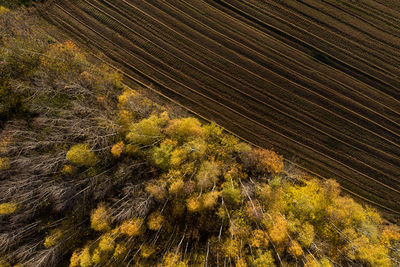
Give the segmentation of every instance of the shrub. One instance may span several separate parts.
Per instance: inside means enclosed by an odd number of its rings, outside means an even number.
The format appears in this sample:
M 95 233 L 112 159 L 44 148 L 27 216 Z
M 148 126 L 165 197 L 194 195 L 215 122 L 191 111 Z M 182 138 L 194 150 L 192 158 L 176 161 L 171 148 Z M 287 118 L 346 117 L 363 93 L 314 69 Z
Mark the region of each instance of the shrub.
M 91 150 L 87 144 L 79 144 L 72 146 L 66 155 L 66 159 L 72 163 L 82 166 L 93 166 L 98 163 L 98 159 L 97 157 Z

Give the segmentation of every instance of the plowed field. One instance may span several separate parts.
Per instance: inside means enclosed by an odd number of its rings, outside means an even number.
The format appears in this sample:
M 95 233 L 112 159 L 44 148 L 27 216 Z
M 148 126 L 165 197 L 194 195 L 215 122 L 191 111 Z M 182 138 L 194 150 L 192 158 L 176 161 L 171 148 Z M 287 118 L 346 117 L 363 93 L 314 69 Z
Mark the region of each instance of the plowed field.
M 321 177 L 337 179 L 346 190 L 396 216 L 400 216 L 400 6 L 389 1 L 307 0 L 298 1 L 288 0 L 229 0 L 223 1 L 201 0 L 158 0 L 144 1 L 122 0 L 55 0 L 42 7 L 42 16 L 61 29 L 72 39 L 94 52 L 105 54 L 108 62 L 126 74 L 127 81 L 134 81 L 151 88 L 196 113 L 219 124 L 228 130 L 257 145 L 279 151 L 289 160 L 296 158 L 300 165 Z

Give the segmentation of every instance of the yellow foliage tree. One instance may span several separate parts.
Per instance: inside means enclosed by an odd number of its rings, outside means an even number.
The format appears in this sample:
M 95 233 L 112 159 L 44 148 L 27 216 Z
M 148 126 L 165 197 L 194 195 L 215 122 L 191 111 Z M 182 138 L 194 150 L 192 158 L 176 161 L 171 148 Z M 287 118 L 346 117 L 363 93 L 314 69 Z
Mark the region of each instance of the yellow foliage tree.
M 205 153 L 207 148 L 207 145 L 203 139 L 196 139 L 189 142 L 185 143 L 181 146 L 174 149 L 171 154 L 171 160 L 170 158 L 171 167 L 176 168 L 180 167 L 184 168 L 183 163 L 193 164 L 195 162 L 201 160 Z
M 10 10 L 7 8 L 3 6 L 0 6 L 0 15 L 2 15 L 9 12 Z
M 147 258 L 151 256 L 155 251 L 155 249 L 151 246 L 147 245 L 143 245 L 141 249 L 141 255 L 143 258 Z
M 202 137 L 205 135 L 205 131 L 201 125 L 200 121 L 198 119 L 191 117 L 188 118 L 176 119 L 170 121 L 169 125 L 166 129 L 166 133 L 173 138 L 181 142 L 194 139 L 198 137 Z
M 0 157 L 0 171 L 3 170 L 9 169 L 10 167 L 9 158 L 5 157 Z
M 184 183 L 184 181 L 180 178 L 178 178 L 172 182 L 169 187 L 169 193 L 173 195 L 179 195 L 183 193 Z
M 137 123 L 132 124 L 129 129 L 129 131 L 126 136 L 129 141 L 136 144 L 146 145 L 150 145 L 155 144 L 156 141 L 161 139 L 163 135 L 162 134 L 162 129 L 165 124 L 169 120 L 168 113 L 164 112 L 159 116 L 153 115 L 146 119 L 144 119 Z
M 185 261 L 181 261 L 180 258 L 181 258 L 181 254 L 179 253 L 170 252 L 166 254 L 165 254 L 163 258 L 163 261 L 162 266 L 165 267 L 188 267 L 187 263 Z
M 134 218 L 136 219 L 131 219 L 124 221 L 120 227 L 120 232 L 128 236 L 136 236 L 140 235 L 141 231 L 141 228 L 143 223 L 143 219 L 139 218 Z
M 100 264 L 102 260 L 102 257 L 100 249 L 97 248 L 93 251 L 92 256 L 92 260 L 94 264 Z
M 119 120 L 122 125 L 126 126 L 133 122 L 135 118 L 145 117 L 152 111 L 156 108 L 156 105 L 149 99 L 145 97 L 138 92 L 129 88 L 125 88 L 123 93 L 118 97 L 118 108 L 120 112 Z M 126 116 L 127 113 L 130 116 Z
M 387 225 L 389 226 L 385 226 L 380 237 L 380 239 L 382 243 L 388 245 L 386 246 L 390 246 L 393 241 L 399 241 L 400 239 L 400 231 L 398 226 L 392 225 Z
M 158 183 L 149 183 L 145 188 L 146 192 L 147 192 L 151 195 L 158 201 L 160 202 L 165 199 L 166 195 L 167 197 L 166 185 L 164 182 L 160 182 Z
M 226 257 L 234 259 L 238 257 L 240 255 L 241 245 L 240 241 L 236 239 L 231 238 L 227 238 L 224 242 L 222 246 L 223 251 Z
M 270 251 L 266 251 L 258 256 L 254 261 L 254 265 L 257 267 L 274 267 L 276 266 L 274 260 Z
M 92 259 L 90 254 L 90 250 L 88 246 L 86 246 L 82 251 L 80 254 L 79 258 L 79 262 L 81 267 L 89 267 L 93 265 Z
M 71 259 L 70 257 L 70 262 L 69 267 L 77 267 L 79 264 L 81 252 L 78 248 L 77 250 L 75 250 L 72 254 Z
M 210 187 L 218 181 L 218 177 L 221 173 L 221 169 L 220 165 L 216 162 L 212 161 L 203 161 L 201 165 L 200 169 L 196 176 L 197 183 L 200 188 L 204 189 Z
M 220 197 L 220 192 L 216 191 L 212 191 L 207 193 L 206 193 L 202 195 L 202 204 L 204 208 L 213 208 L 217 203 L 219 195 Z
M 93 166 L 97 164 L 98 160 L 97 156 L 91 150 L 87 144 L 79 144 L 72 146 L 66 155 L 66 159 L 72 163 L 83 166 Z
M 327 197 L 321 189 L 320 182 L 315 179 L 307 181 L 305 186 L 291 186 L 287 187 L 287 192 L 284 198 L 286 201 L 286 209 L 290 212 L 294 213 L 296 217 L 301 219 L 305 221 L 315 220 L 316 221 L 321 219 L 325 214 L 325 210 L 330 204 L 331 200 L 326 198 Z
M 110 226 L 109 224 L 110 220 L 110 216 L 109 212 L 105 206 L 101 204 L 100 203 L 96 209 L 92 211 L 91 216 L 91 228 L 96 231 L 106 231 L 110 230 Z
M 46 54 L 41 57 L 41 65 L 46 69 L 48 73 L 53 73 L 58 76 L 62 76 L 69 75 L 72 73 L 81 73 L 84 68 L 88 66 L 88 62 L 85 56 L 72 41 L 68 41 L 52 45 Z
M 190 212 L 198 212 L 202 209 L 202 205 L 201 200 L 198 196 L 191 196 L 186 200 L 186 204 L 187 208 Z
M 256 248 L 267 248 L 269 243 L 269 239 L 268 235 L 265 231 L 257 229 L 258 230 L 253 230 L 252 235 L 250 239 L 250 245 Z
M 14 213 L 18 208 L 18 204 L 15 202 L 7 202 L 9 203 L 4 203 L 0 204 L 0 215 L 8 215 Z
M 239 205 L 242 200 L 242 196 L 240 190 L 234 183 L 230 182 L 225 182 L 222 186 L 222 196 L 224 201 L 229 204 L 234 205 Z
M 271 240 L 274 244 L 281 244 L 287 241 L 288 236 L 287 227 L 287 221 L 279 215 L 276 215 L 274 220 L 274 224 L 270 230 L 269 233 Z
M 156 231 L 160 229 L 164 221 L 164 218 L 159 211 L 152 212 L 149 216 L 147 223 L 149 229 L 152 230 Z
M 115 247 L 114 254 L 113 252 L 113 257 L 118 259 L 119 258 L 120 258 L 124 255 L 126 251 L 126 247 L 125 246 L 121 244 L 117 244 Z
M 176 144 L 176 142 L 170 139 L 167 139 L 163 141 L 159 147 L 155 147 L 153 150 L 152 157 L 154 161 L 155 164 L 162 169 L 166 170 L 170 167 L 171 155 L 174 148 Z
M 315 234 L 313 225 L 310 225 L 312 224 L 305 222 L 307 223 L 303 223 L 299 228 L 299 235 L 297 239 L 303 247 L 308 247 L 310 246 L 314 239 Z
M 56 229 L 52 231 L 51 231 L 49 235 L 45 238 L 44 242 L 44 246 L 47 248 L 49 248 L 55 245 L 59 242 L 63 235 L 63 233 L 61 229 Z
M 289 245 L 288 250 L 289 255 L 290 255 L 295 258 L 297 258 L 303 255 L 303 251 L 300 245 L 294 240 L 292 240 Z
M 245 164 L 249 167 L 259 172 L 265 172 L 269 173 L 276 174 L 280 173 L 284 165 L 282 156 L 277 154 L 273 151 L 264 149 L 257 148 L 253 148 L 249 153 L 243 153 L 242 157 Z
M 246 260 L 243 258 L 242 257 L 238 257 L 236 260 L 236 267 L 246 267 L 248 266 Z
M 113 156 L 118 158 L 119 157 L 120 157 L 124 150 L 124 146 L 125 146 L 123 142 L 122 141 L 117 143 L 111 148 L 111 152 Z
M 101 251 L 105 251 L 108 252 L 113 251 L 115 246 L 115 242 L 113 236 L 109 233 L 105 233 L 101 238 L 99 244 L 99 248 Z

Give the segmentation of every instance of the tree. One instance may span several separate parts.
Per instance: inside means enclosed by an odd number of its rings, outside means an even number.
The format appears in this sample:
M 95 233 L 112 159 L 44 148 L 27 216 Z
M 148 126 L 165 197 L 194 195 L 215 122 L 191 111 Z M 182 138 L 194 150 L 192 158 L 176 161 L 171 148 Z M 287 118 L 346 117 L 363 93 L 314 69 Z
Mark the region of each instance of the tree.
M 186 204 L 187 208 L 190 212 L 197 212 L 201 211 L 202 207 L 202 203 L 201 200 L 198 196 L 194 195 L 193 195 L 186 200 Z
M 156 231 L 160 229 L 164 221 L 164 215 L 163 217 L 159 211 L 156 211 L 152 213 L 149 216 L 147 223 L 148 228 L 151 230 Z
M 218 180 L 218 177 L 221 173 L 221 167 L 219 163 L 212 161 L 203 161 L 201 165 L 199 171 L 196 176 L 197 183 L 199 187 L 199 188 L 204 189 L 211 187 L 211 186 L 216 184 Z
M 12 214 L 16 212 L 18 208 L 18 204 L 15 202 L 7 202 L 9 203 L 4 203 L 0 204 L 0 215 L 7 215 Z
M 77 144 L 73 146 L 72 146 L 66 155 L 66 159 L 72 163 L 78 165 L 87 167 L 96 165 L 98 163 L 98 159 L 97 157 L 91 150 L 87 144 Z
M 121 141 L 117 143 L 111 148 L 111 152 L 113 156 L 118 158 L 119 157 L 120 157 L 124 150 L 124 146 L 125 146 L 123 142 Z
M 265 173 L 265 172 L 275 174 L 280 173 L 284 165 L 282 156 L 277 154 L 273 151 L 264 149 L 255 148 L 250 151 L 246 153 L 242 153 L 241 156 L 245 167 L 249 169 L 253 169 L 258 172 Z
M 106 231 L 110 230 L 110 224 L 109 226 L 110 221 L 110 217 L 109 210 L 102 204 L 100 204 L 96 209 L 92 211 L 91 218 L 91 228 L 96 231 Z
M 115 244 L 114 238 L 110 233 L 106 233 L 104 234 L 103 234 L 100 240 L 99 244 L 99 248 L 101 251 L 110 252 L 114 250 Z
M 54 230 L 49 233 L 49 234 L 45 239 L 44 243 L 43 243 L 46 248 L 49 248 L 57 244 L 63 236 L 63 233 L 61 229 L 54 229 Z
M 195 118 L 183 118 L 181 119 L 177 119 L 171 120 L 167 128 L 166 129 L 166 133 L 174 139 L 179 141 L 181 143 L 201 137 L 205 136 L 205 130 L 203 129 L 199 120 Z
M 168 170 L 170 167 L 171 158 L 172 152 L 176 144 L 173 140 L 167 139 L 161 143 L 159 147 L 155 147 L 153 150 L 152 157 L 156 166 L 157 166 L 164 170 Z
M 128 134 L 125 137 L 132 143 L 144 145 L 153 145 L 162 138 L 162 128 L 166 123 L 169 119 L 166 111 L 159 116 L 153 115 L 146 119 L 144 119 L 137 123 L 134 123 L 130 126 Z
M 267 251 L 261 254 L 255 259 L 254 264 L 257 267 L 274 267 L 276 266 L 274 260 L 274 259 L 272 256 L 271 251 Z
M 124 221 L 122 225 L 120 227 L 120 232 L 128 236 L 136 236 L 140 235 L 142 228 L 141 230 L 143 223 L 143 219 L 139 218 L 134 218 L 136 219 L 131 219 Z

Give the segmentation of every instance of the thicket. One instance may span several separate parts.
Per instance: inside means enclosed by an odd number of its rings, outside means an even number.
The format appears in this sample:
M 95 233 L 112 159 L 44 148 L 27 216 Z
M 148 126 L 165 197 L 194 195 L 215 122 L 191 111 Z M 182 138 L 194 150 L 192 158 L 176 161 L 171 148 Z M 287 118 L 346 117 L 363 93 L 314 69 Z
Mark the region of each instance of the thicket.
M 124 86 L 120 75 L 103 66 L 90 64 L 83 53 L 71 42 L 56 43 L 38 28 L 34 19 L 22 13 L 7 12 L 0 16 L 1 49 L 0 54 L 0 112 L 2 120 L 0 136 L 0 266 L 175 266 L 305 266 L 394 266 L 399 264 L 400 234 L 396 226 L 385 223 L 377 212 L 341 194 L 338 184 L 334 180 L 321 181 L 307 175 L 284 163 L 283 158 L 273 151 L 255 148 L 243 143 L 214 124 L 203 124 L 196 118 L 175 116 L 165 108 L 154 103 L 136 91 Z

